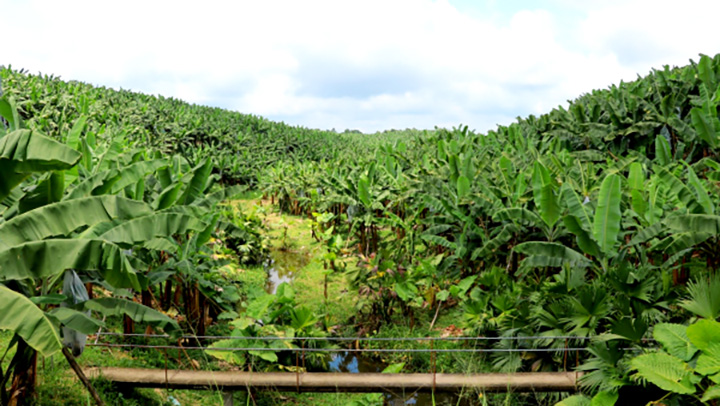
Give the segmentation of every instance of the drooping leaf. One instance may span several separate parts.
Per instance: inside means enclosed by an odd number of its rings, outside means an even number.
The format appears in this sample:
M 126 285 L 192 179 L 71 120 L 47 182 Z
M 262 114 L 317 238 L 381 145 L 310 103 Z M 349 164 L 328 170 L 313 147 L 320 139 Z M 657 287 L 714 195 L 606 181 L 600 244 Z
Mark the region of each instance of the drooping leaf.
M 584 253 L 597 257 L 599 254 L 600 250 L 597 243 L 586 229 L 582 227 L 580 221 L 574 216 L 568 215 L 563 217 L 563 222 L 567 229 L 575 235 L 577 243 Z
M 547 242 L 526 242 L 515 246 L 514 250 L 519 253 L 525 254 L 531 256 L 539 257 L 543 257 L 552 260 L 547 266 L 561 266 L 565 264 L 572 266 L 588 266 L 590 261 L 581 254 L 559 243 Z M 551 263 L 558 265 L 550 265 Z
M 18 130 L 9 133 L 0 139 L 0 201 L 7 197 L 12 189 L 19 184 L 32 173 L 57 170 L 59 171 L 68 169 L 77 163 L 81 157 L 80 153 L 39 133 L 28 130 Z
M 86 301 L 81 304 L 82 309 L 94 311 L 106 316 L 117 316 L 126 315 L 136 322 L 141 323 L 146 323 L 162 329 L 169 334 L 181 330 L 177 322 L 164 314 L 144 305 L 129 300 L 114 298 L 100 298 Z
M 79 228 L 115 219 L 125 220 L 149 214 L 153 212 L 147 204 L 117 196 L 106 195 L 63 201 L 42 207 L 20 215 L 0 225 L 0 248 L 8 247 L 26 242 L 41 240 L 49 237 L 66 235 Z
M 702 205 L 698 202 L 694 194 L 685 183 L 679 180 L 676 176 L 666 169 L 661 167 L 662 168 L 657 168 L 656 173 L 660 179 L 668 188 L 669 195 L 673 196 L 687 208 L 689 213 L 696 213 L 700 214 L 705 212 Z
M 171 213 L 156 213 L 150 215 L 136 218 L 125 221 L 96 237 L 119 244 L 133 245 L 154 239 L 158 237 L 167 237 L 179 234 L 184 234 L 190 231 L 202 231 L 207 225 L 197 218 L 183 214 Z
M 58 307 L 49 311 L 48 313 L 59 320 L 63 325 L 84 334 L 93 334 L 100 328 L 105 326 L 104 322 L 92 318 L 85 313 L 66 307 Z
M 2 303 L 4 308 L 12 311 L 4 311 L 0 312 L 0 329 L 4 330 L 8 330 L 23 338 L 30 346 L 44 356 L 50 356 L 62 349 L 62 342 L 56 328 L 53 324 L 40 309 L 25 296 L 8 288 L 0 283 L 0 303 Z
M 140 286 L 137 277 L 128 260 L 118 246 L 102 240 L 64 239 L 51 239 L 53 240 L 34 241 L 13 246 L 7 249 L 0 250 L 0 282 L 12 280 L 38 279 L 61 274 L 67 269 L 88 270 L 98 270 L 105 280 L 111 285 L 118 288 L 134 288 L 139 290 Z

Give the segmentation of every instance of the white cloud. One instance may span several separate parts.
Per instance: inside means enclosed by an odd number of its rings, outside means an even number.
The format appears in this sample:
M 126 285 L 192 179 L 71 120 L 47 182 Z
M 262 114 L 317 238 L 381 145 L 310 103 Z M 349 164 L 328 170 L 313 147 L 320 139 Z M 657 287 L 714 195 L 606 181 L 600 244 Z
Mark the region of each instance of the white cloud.
M 637 0 L 594 2 L 555 0 L 534 2 L 532 9 L 509 9 L 511 2 L 487 2 L 486 12 L 463 13 L 447 0 L 367 0 L 360 2 L 325 0 L 207 1 L 127 1 L 114 3 L 91 1 L 0 1 L 4 31 L 17 34 L 0 49 L 0 63 L 101 85 L 128 88 L 233 109 L 301 125 L 320 128 L 356 128 L 368 131 L 390 128 L 450 126 L 462 123 L 483 131 L 516 116 L 542 113 L 580 94 L 646 73 L 654 66 L 683 64 L 701 52 L 712 54 L 719 52 L 713 24 L 720 7 L 710 0 L 689 0 L 680 6 L 678 2 Z

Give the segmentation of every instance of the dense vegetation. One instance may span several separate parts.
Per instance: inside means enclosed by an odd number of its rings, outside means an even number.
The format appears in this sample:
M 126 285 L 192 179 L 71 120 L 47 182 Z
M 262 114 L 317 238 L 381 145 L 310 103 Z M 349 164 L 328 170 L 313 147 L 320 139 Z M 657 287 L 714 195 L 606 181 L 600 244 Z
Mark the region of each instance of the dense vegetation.
M 570 368 L 564 347 L 590 347 L 573 362 L 583 372 L 584 393 L 561 400 L 561 404 L 614 404 L 621 397 L 642 395 L 671 404 L 711 403 L 720 396 L 720 337 L 716 321 L 720 313 L 719 240 L 720 57 L 704 57 L 687 67 L 659 69 L 638 80 L 594 91 L 539 117 L 532 116 L 481 135 L 464 128 L 357 135 L 307 130 L 227 111 L 5 70 L 0 112 L 7 120 L 7 131 L 0 130 L 0 293 L 43 323 L 42 333 L 28 330 L 18 318 L 0 318 L 0 327 L 19 333 L 15 365 L 29 365 L 33 349 L 45 355 L 60 349 L 59 324 L 83 333 L 92 333 L 100 323 L 84 315 L 86 310 L 138 315 L 127 308 L 141 304 L 113 297 L 87 300 L 57 295 L 63 277 L 72 280 L 76 268 L 84 281 L 101 285 L 111 292 L 132 287 L 144 306 L 139 319 L 171 332 L 181 326 L 156 309 L 182 308 L 185 330 L 204 331 L 207 311 L 232 315 L 235 336 L 331 334 L 321 316 L 295 303 L 296 293 L 286 286 L 273 295 L 251 295 L 252 302 L 238 315 L 233 304 L 249 294 L 216 272 L 228 261 L 262 262 L 265 247 L 258 220 L 217 205 L 240 190 L 236 183 L 259 189 L 283 212 L 312 219 L 315 239 L 324 249 L 325 280 L 344 274 L 358 296 L 357 315 L 341 328 L 347 334 L 436 334 L 437 320 L 451 321 L 465 334 L 492 337 L 543 336 L 543 340 L 498 340 L 487 347 L 549 349 L 553 351 L 497 353 L 467 370 L 550 371 Z M 261 357 L 266 368 L 278 368 L 284 361 L 273 354 L 211 353 L 243 367 L 251 357 Z M 232 259 L 218 259 L 217 250 L 232 252 Z M 53 255 L 53 263 L 29 260 Z M 161 297 L 155 311 L 151 297 Z M 268 321 L 261 329 L 254 320 Z

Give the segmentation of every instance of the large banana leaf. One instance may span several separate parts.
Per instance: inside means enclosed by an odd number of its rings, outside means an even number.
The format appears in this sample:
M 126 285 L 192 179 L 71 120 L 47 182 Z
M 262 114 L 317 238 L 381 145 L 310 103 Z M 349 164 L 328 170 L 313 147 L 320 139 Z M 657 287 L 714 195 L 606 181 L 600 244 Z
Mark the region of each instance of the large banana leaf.
M 685 232 L 709 234 L 714 236 L 720 234 L 720 216 L 701 214 L 687 214 L 668 217 L 664 222 L 669 229 L 675 232 Z
M 118 246 L 103 240 L 79 239 L 52 239 L 54 240 L 35 241 L 14 246 L 0 251 L 0 282 L 12 280 L 38 279 L 58 275 L 67 269 L 88 270 L 98 270 L 105 280 L 111 285 L 118 288 L 132 288 L 140 290 L 140 285 L 138 279 L 127 258 Z
M 542 163 L 536 160 L 533 171 L 532 181 L 534 200 L 541 217 L 548 227 L 553 227 L 560 217 L 560 207 L 555 196 L 553 184 L 549 172 Z
M 212 171 L 213 166 L 211 159 L 207 159 L 193 170 L 193 175 L 191 180 L 180 199 L 180 204 L 189 205 L 199 198 L 203 196 L 203 193 L 207 185 L 208 179 Z
M 575 216 L 569 215 L 563 216 L 563 222 L 567 229 L 575 235 L 578 246 L 587 254 L 597 257 L 600 251 L 597 242 L 593 239 L 591 235 L 587 230 L 583 228 L 579 220 Z
M 705 211 L 702 205 L 698 201 L 695 195 L 686 184 L 679 180 L 678 178 L 665 168 L 661 167 L 656 170 L 656 173 L 660 179 L 668 188 L 668 195 L 674 197 L 686 207 L 690 213 L 704 213 Z
M 151 240 L 157 237 L 163 237 L 172 236 L 176 234 L 184 234 L 190 231 L 202 231 L 207 225 L 195 217 L 184 214 L 172 213 L 157 213 L 123 222 L 99 235 L 97 238 L 120 244 L 132 245 Z
M 589 205 L 584 203 L 568 183 L 564 183 L 561 188 L 561 194 L 570 214 L 576 218 L 583 229 L 589 233 L 592 231 L 592 211 Z
M 54 171 L 43 179 L 40 183 L 35 186 L 24 195 L 19 202 L 19 212 L 24 213 L 43 206 L 60 201 L 65 191 L 65 179 L 64 175 L 65 171 Z
M 0 283 L 0 301 L 4 309 L 0 314 L 0 329 L 5 330 L 9 330 L 23 338 L 28 345 L 44 356 L 49 356 L 62 349 L 62 343 L 58 331 L 51 321 L 46 317 L 45 313 L 25 296 L 8 288 Z
M 83 226 L 91 226 L 95 224 L 115 219 L 125 220 L 146 215 L 152 213 L 151 208 L 145 203 L 117 196 L 105 195 L 64 201 L 44 206 L 18 216 L 0 225 L 0 249 L 31 241 L 41 240 L 49 237 L 65 235 Z
M 621 199 L 621 180 L 618 175 L 612 174 L 607 176 L 602 183 L 598 200 L 598 206 L 595 213 L 593 228 L 593 235 L 603 253 L 608 254 L 613 250 L 617 242 L 620 229 L 621 215 L 620 207 Z
M 54 170 L 65 170 L 75 165 L 81 159 L 81 154 L 74 150 L 37 132 L 26 130 L 18 130 L 10 133 L 0 139 L 0 202 L 6 197 L 14 187 L 19 184 L 33 172 L 42 172 Z
M 95 311 L 107 316 L 112 316 L 127 315 L 136 322 L 145 323 L 161 328 L 168 333 L 181 330 L 177 322 L 164 314 L 142 304 L 123 299 L 113 298 L 101 298 L 86 301 L 82 303 L 82 309 Z
M 585 267 L 590 265 L 590 261 L 580 253 L 559 243 L 533 241 L 522 243 L 516 246 L 514 250 L 519 253 L 528 255 L 529 262 L 534 262 L 533 257 L 542 259 L 543 266 L 561 266 L 565 264 L 572 266 L 580 266 Z

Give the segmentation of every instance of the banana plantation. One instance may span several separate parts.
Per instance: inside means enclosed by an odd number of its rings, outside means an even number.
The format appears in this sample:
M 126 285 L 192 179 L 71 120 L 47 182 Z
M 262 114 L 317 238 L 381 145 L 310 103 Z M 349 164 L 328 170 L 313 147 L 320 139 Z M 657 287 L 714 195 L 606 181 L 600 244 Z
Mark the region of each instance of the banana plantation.
M 0 395 L 2 404 L 63 404 L 46 372 L 69 374 L 66 358 L 91 367 L 107 362 L 194 369 L 252 371 L 327 371 L 344 362 L 331 354 L 339 349 L 367 350 L 362 361 L 398 372 L 580 372 L 577 393 L 488 393 L 468 391 L 427 404 L 623 405 L 648 403 L 670 405 L 719 404 L 720 393 L 720 56 L 702 56 L 685 67 L 664 67 L 636 80 L 588 93 L 541 116 L 530 116 L 480 135 L 464 126 L 451 129 L 390 131 L 373 134 L 338 133 L 295 127 L 248 115 L 3 68 L 0 72 L 0 321 Z M 393 400 L 381 395 L 322 395 L 259 393 L 243 395 L 248 404 L 316 404 L 379 405 Z M 186 393 L 117 393 L 107 381 L 93 382 L 107 404 L 215 404 Z M 475 349 L 439 357 L 368 350 L 428 348 L 428 341 L 394 342 L 391 338 L 476 338 L 438 341 L 435 349 Z M 302 264 L 269 290 L 265 279 L 283 259 L 293 254 Z M 166 349 L 163 356 L 149 346 L 179 344 L 193 350 Z M 311 348 L 300 363 L 290 349 Z M 358 337 L 348 347 L 332 337 Z M 80 386 L 80 402 L 92 403 L 90 395 Z M 93 347 L 100 342 L 118 347 Z

